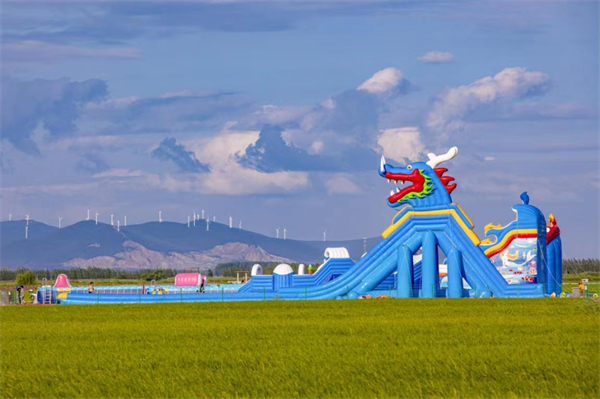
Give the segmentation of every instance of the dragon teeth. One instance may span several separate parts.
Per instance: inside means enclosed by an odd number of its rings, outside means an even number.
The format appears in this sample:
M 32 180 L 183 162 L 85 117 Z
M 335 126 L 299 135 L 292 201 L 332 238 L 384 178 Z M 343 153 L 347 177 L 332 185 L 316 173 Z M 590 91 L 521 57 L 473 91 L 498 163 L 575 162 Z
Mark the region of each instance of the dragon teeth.
M 400 192 L 400 189 L 398 188 L 396 188 L 396 193 Z
M 392 181 L 389 179 L 387 179 L 387 182 L 390 183 Z
M 393 196 L 394 195 L 394 191 L 392 190 L 390 190 L 390 196 Z
M 395 185 L 398 185 L 398 180 L 394 180 Z

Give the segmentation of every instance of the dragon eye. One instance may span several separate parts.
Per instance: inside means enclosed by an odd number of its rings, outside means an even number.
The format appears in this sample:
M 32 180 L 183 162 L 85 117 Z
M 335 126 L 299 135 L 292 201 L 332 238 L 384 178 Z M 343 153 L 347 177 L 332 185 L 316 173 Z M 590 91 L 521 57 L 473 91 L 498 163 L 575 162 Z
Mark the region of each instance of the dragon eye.
M 412 165 L 408 165 L 407 168 L 408 170 L 412 170 L 413 166 L 412 168 Z

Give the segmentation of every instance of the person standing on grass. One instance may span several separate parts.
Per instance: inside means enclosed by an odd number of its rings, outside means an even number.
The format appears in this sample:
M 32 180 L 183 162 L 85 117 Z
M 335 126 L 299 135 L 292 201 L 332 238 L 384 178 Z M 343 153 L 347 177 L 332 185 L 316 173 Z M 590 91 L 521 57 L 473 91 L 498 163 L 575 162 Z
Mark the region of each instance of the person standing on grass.
M 94 293 L 94 283 L 92 282 L 90 282 L 90 284 L 88 288 L 88 292 L 89 294 Z
M 17 285 L 16 288 L 16 298 L 17 304 L 21 304 L 23 303 L 24 291 L 24 286 L 22 285 Z
M 581 294 L 583 294 L 585 290 L 585 286 L 582 279 L 581 281 L 580 279 L 579 285 L 579 289 Z

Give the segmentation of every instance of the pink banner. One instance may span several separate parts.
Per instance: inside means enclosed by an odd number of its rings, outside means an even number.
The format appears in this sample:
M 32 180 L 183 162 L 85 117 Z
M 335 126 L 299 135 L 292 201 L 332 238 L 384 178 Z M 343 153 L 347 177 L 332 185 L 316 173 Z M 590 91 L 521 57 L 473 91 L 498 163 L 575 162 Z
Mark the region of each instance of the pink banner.
M 175 286 L 199 286 L 201 282 L 201 275 L 197 273 L 180 273 L 175 276 Z

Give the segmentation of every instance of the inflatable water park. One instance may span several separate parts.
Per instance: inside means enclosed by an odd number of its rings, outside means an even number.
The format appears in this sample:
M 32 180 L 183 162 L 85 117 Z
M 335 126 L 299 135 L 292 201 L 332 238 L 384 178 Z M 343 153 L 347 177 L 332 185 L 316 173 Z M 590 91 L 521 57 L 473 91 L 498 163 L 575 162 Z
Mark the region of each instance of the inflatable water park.
M 382 157 L 378 172 L 380 176 L 396 186 L 387 199 L 387 205 L 398 210 L 389 226 L 383 231 L 381 241 L 358 260 L 351 259 L 346 248 L 326 248 L 324 261 L 314 274 L 306 274 L 302 264 L 297 273 L 287 264 L 278 265 L 271 275 L 263 275 L 259 263 L 252 268 L 250 279 L 243 284 L 227 285 L 209 285 L 205 277 L 197 273 L 177 274 L 174 285 L 96 287 L 91 291 L 86 287 L 72 287 L 66 276 L 61 275 L 54 286 L 39 287 L 37 297 L 38 303 L 74 304 L 233 301 L 348 299 L 387 298 L 540 297 L 562 295 L 562 260 L 560 230 L 552 214 L 546 219 L 543 213 L 531 204 L 527 192 L 520 194 L 520 203 L 512 206 L 516 219 L 506 226 L 489 224 L 484 227 L 485 238 L 481 240 L 473 231 L 474 224 L 460 206 L 452 201 L 451 194 L 457 187 L 453 177 L 446 175 L 448 169 L 439 166 L 457 156 L 459 150 L 455 146 L 443 155 L 428 154 L 429 161 L 394 167 Z

